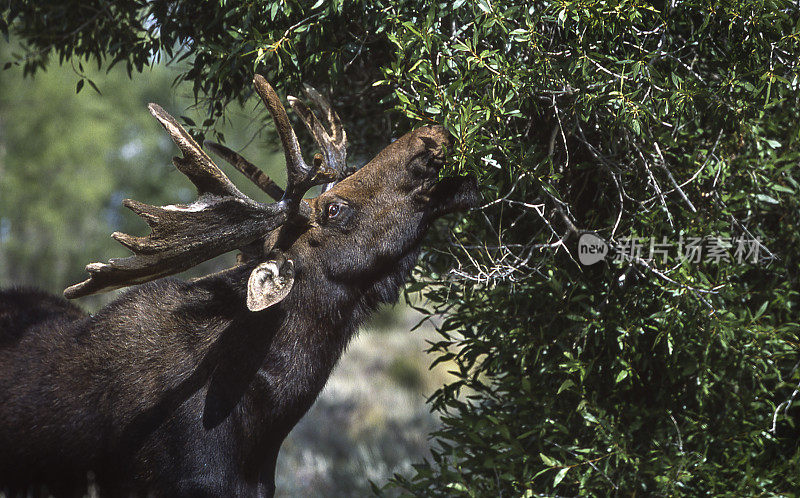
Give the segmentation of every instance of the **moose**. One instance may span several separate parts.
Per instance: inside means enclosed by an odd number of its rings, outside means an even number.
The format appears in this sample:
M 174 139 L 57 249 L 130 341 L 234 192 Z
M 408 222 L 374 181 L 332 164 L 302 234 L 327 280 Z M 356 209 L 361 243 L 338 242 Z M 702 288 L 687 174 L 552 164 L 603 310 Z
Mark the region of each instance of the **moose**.
M 134 255 L 86 266 L 90 278 L 63 291 L 68 299 L 135 285 L 92 316 L 63 298 L 28 289 L 0 290 L 0 489 L 13 496 L 48 493 L 61 497 L 84 493 L 90 480 L 102 496 L 273 496 L 275 488 L 275 465 L 282 441 L 315 400 L 357 328 L 381 303 L 395 302 L 418 257 L 422 240 L 432 222 L 445 214 L 474 207 L 480 199 L 475 177 L 438 178 L 451 137 L 442 126 L 419 127 L 391 143 L 367 164 L 353 173 L 346 164 L 346 135 L 338 115 L 315 89 L 305 86 L 312 107 L 291 96 L 287 99 L 321 150 L 306 164 L 284 106 L 266 78 L 255 76 L 254 89 L 271 113 L 286 158 L 287 184 L 283 190 L 254 165 L 223 145 L 205 141 L 206 147 L 238 169 L 275 201 L 262 203 L 243 194 L 173 117 L 153 103 L 148 108 L 183 153 L 172 162 L 197 187 L 198 198 L 189 204 L 154 206 L 128 199 L 122 203 L 146 221 L 152 231 L 144 238 L 116 232 L 111 235 Z M 235 266 L 191 281 L 165 278 L 230 251 L 239 251 Z M 314 186 L 321 186 L 319 195 L 305 200 L 304 195 Z

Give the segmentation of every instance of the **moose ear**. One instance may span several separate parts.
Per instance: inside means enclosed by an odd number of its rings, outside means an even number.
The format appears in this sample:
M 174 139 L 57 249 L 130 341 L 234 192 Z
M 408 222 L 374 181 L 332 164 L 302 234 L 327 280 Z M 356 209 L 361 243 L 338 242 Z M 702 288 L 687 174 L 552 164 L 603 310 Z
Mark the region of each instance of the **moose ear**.
M 249 310 L 254 312 L 263 310 L 283 300 L 289 294 L 294 282 L 294 261 L 278 257 L 258 265 L 252 272 L 248 280 L 247 297 L 247 306 Z

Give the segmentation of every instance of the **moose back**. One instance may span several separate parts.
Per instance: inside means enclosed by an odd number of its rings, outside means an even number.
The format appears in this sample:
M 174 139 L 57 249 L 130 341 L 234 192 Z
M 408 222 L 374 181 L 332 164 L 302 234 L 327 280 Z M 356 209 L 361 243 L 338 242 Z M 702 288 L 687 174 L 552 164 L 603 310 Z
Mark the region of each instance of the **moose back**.
M 146 221 L 152 232 L 143 238 L 115 232 L 112 236 L 132 251 L 131 257 L 87 265 L 88 279 L 65 290 L 67 299 L 141 283 L 92 316 L 64 299 L 36 291 L 20 289 L 0 291 L 0 491 L 15 494 L 81 495 L 92 475 L 101 495 L 212 496 L 272 496 L 277 454 L 282 441 L 315 400 L 357 327 L 379 304 L 394 301 L 418 257 L 420 243 L 431 222 L 443 214 L 472 207 L 479 198 L 474 178 L 437 178 L 450 136 L 439 126 L 418 128 L 390 144 L 365 166 L 351 174 L 346 165 L 346 136 L 337 115 L 317 92 L 307 86 L 306 95 L 325 116 L 326 128 L 303 102 L 289 96 L 289 101 L 321 149 L 309 165 L 305 162 L 283 105 L 266 79 L 256 75 L 255 88 L 272 115 L 287 158 L 287 188 L 281 189 L 255 166 L 222 145 L 206 142 L 206 146 L 254 181 L 274 202 L 262 203 L 243 195 L 171 116 L 153 103 L 148 107 L 183 153 L 172 161 L 197 187 L 199 197 L 188 205 L 152 206 L 128 199 L 123 203 Z M 189 282 L 166 277 L 232 250 L 241 251 L 235 267 Z M 305 200 L 303 195 L 314 185 L 322 185 L 320 196 Z

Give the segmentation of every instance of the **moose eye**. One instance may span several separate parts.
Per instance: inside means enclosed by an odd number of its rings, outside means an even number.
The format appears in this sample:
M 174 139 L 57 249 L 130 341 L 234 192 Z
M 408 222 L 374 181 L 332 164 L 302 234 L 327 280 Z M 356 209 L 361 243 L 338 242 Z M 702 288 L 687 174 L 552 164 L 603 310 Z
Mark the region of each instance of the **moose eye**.
M 341 206 L 336 203 L 332 203 L 328 205 L 327 212 L 327 217 L 330 219 L 337 217 L 341 211 Z
M 339 230 L 347 230 L 352 225 L 353 219 L 352 213 L 353 211 L 352 207 L 345 201 L 339 200 L 332 200 L 330 203 L 322 206 L 321 218 L 320 222 L 325 225 L 328 225 Z

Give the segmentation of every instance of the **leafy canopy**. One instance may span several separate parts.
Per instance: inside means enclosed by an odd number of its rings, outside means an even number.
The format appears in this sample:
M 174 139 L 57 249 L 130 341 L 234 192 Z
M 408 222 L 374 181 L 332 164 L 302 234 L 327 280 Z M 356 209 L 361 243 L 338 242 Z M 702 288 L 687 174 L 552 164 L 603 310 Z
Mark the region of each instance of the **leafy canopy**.
M 791 1 L 690 1 L 566 0 L 526 3 L 509 0 L 378 2 L 117 2 L 9 3 L 0 26 L 24 41 L 25 49 L 15 61 L 31 73 L 43 69 L 50 51 L 72 62 L 120 63 L 137 72 L 158 56 L 186 60 L 188 69 L 177 78 L 191 83 L 196 96 L 206 105 L 209 130 L 231 102 L 247 100 L 253 71 L 293 91 L 302 80 L 331 91 L 355 142 L 378 148 L 390 134 L 420 123 L 443 122 L 456 138 L 450 169 L 479 175 L 487 206 L 462 220 L 454 231 L 436 234 L 410 290 L 421 290 L 434 313 L 442 313 L 441 339 L 430 347 L 438 362 L 449 363 L 457 378 L 433 394 L 430 405 L 444 416 L 431 461 L 419 464 L 415 476 L 397 476 L 395 486 L 415 495 L 620 495 L 783 494 L 798 489 L 798 281 L 798 172 L 800 129 L 800 7 Z M 672 247 L 667 259 L 643 257 L 586 266 L 577 261 L 577 238 L 586 229 L 614 246 L 633 236 Z M 703 251 L 727 240 L 729 257 L 682 260 L 675 253 L 693 237 L 707 238 Z M 754 260 L 737 261 L 734 242 L 760 240 Z

